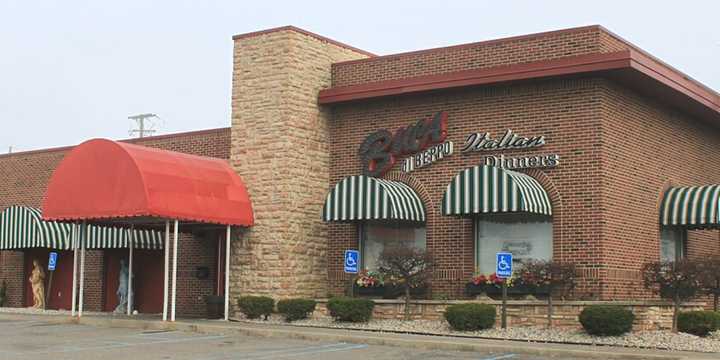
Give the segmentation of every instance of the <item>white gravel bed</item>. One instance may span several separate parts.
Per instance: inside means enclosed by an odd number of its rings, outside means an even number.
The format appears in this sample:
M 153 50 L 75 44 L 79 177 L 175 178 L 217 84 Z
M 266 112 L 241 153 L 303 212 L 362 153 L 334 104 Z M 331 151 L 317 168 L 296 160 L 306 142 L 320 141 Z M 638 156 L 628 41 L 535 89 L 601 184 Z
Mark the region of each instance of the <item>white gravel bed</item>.
M 312 319 L 300 320 L 289 324 L 295 326 L 319 327 L 364 330 L 429 334 L 434 335 L 473 337 L 496 339 L 528 341 L 618 346 L 640 348 L 651 348 L 667 350 L 720 353 L 720 331 L 705 338 L 683 333 L 675 334 L 668 331 L 649 331 L 635 332 L 616 337 L 600 337 L 587 335 L 582 329 L 549 329 L 542 327 L 512 327 L 504 330 L 499 328 L 470 332 L 463 332 L 451 330 L 446 321 L 434 320 L 413 320 L 409 321 L 399 320 L 374 319 L 366 323 L 348 323 L 336 322 L 327 317 L 317 317 Z M 242 321 L 263 324 L 281 324 L 288 325 L 280 315 L 273 314 L 268 321 L 242 319 Z

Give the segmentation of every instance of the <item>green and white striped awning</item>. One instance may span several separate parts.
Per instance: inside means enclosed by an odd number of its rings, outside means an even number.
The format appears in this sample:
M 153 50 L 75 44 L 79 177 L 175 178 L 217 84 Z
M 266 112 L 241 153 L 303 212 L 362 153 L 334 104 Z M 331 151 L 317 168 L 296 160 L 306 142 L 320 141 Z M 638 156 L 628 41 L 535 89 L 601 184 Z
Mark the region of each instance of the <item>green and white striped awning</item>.
M 134 240 L 133 244 L 135 249 L 149 249 L 154 250 L 163 248 L 164 240 L 164 233 L 159 231 L 137 229 L 132 230 L 125 228 L 89 225 L 88 237 L 85 246 L 90 249 L 105 249 L 128 248 L 131 234 L 134 234 Z M 78 231 L 81 226 L 77 226 Z
M 552 215 L 552 209 L 548 194 L 535 179 L 527 175 L 515 171 L 484 165 L 466 169 L 455 176 L 443 195 L 442 210 L 443 215 L 468 215 L 494 213 L 521 212 Z
M 22 206 L 12 206 L 7 208 L 0 213 L 0 250 L 34 248 L 41 247 L 62 250 L 72 249 L 75 232 L 81 231 L 81 225 L 43 220 L 39 209 Z M 128 228 L 88 225 L 89 230 L 85 247 L 91 249 L 128 248 L 131 232 Z M 134 248 L 143 249 L 163 249 L 164 233 L 157 231 L 135 229 L 133 232 L 135 241 L 133 242 Z
M 65 250 L 71 248 L 71 239 L 70 241 L 71 228 L 70 224 L 51 221 L 43 221 L 39 209 L 21 206 L 11 206 L 0 212 L 0 250 L 42 247 Z
M 719 210 L 720 185 L 708 185 L 704 186 L 698 186 L 678 187 L 670 188 L 665 194 L 660 208 L 661 225 L 670 226 L 684 226 L 701 228 L 704 227 L 720 227 Z
M 400 182 L 392 181 L 360 175 L 345 178 L 337 183 L 327 196 L 323 210 L 323 221 L 351 221 L 374 220 L 400 220 L 424 222 L 426 218 L 424 205 L 416 192 L 409 186 Z

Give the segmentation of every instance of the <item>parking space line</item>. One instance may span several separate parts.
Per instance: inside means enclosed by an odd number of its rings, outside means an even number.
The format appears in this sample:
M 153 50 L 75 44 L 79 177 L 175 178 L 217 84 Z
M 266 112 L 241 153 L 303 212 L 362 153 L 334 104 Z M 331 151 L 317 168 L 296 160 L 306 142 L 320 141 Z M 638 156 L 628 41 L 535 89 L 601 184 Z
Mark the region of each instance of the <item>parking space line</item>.
M 495 360 L 508 359 L 516 356 L 516 354 L 512 354 L 506 354 L 498 356 L 486 358 L 479 359 L 482 360 Z
M 292 357 L 297 356 L 306 355 L 310 355 L 324 353 L 343 351 L 348 351 L 367 348 L 369 346 L 365 344 L 347 344 L 343 347 L 337 348 L 322 349 L 286 354 L 266 356 L 261 357 L 249 358 L 248 359 L 256 360 L 272 358 Z

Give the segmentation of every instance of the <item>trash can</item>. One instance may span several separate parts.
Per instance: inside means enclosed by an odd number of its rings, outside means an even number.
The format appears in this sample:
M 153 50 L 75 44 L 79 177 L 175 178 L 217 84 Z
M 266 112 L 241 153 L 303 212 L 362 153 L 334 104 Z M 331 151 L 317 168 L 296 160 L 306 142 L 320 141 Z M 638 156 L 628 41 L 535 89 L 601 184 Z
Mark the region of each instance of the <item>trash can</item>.
M 208 319 L 217 319 L 224 318 L 224 296 L 212 295 L 208 295 L 210 296 L 206 296 L 207 314 L 206 314 Z

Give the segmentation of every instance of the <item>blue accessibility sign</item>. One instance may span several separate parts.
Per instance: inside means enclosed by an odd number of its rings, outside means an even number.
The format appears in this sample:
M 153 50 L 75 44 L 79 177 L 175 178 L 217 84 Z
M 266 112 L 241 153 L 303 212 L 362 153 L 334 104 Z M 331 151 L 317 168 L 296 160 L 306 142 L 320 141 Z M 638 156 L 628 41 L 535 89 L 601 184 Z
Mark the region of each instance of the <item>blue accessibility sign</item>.
M 355 250 L 346 250 L 344 257 L 344 273 L 351 273 L 355 274 L 358 273 L 359 261 L 359 251 Z
M 56 252 L 50 252 L 49 255 L 48 266 L 48 270 L 50 271 L 54 271 L 56 267 L 57 263 L 57 259 L 58 255 Z
M 513 258 L 512 253 L 504 252 L 498 252 L 496 255 L 496 273 L 497 277 L 502 278 L 509 278 L 512 276 L 513 268 L 512 263 L 513 265 Z

